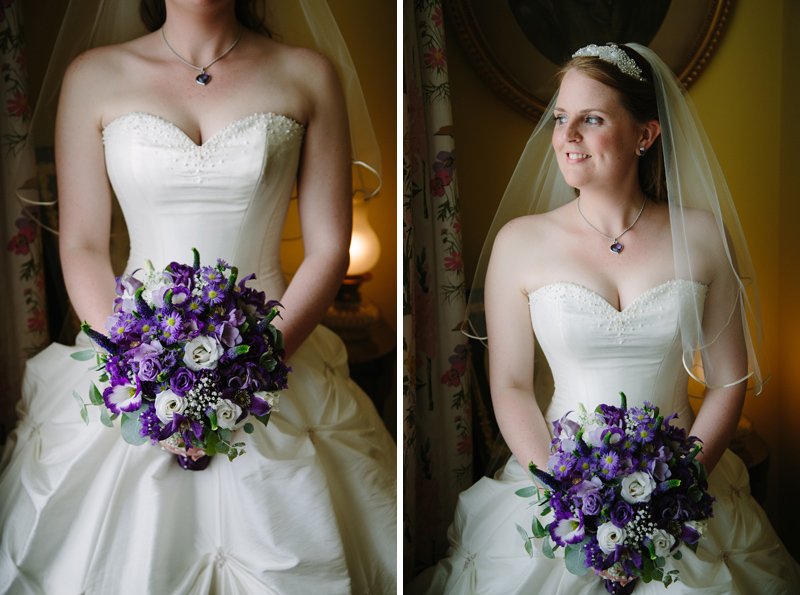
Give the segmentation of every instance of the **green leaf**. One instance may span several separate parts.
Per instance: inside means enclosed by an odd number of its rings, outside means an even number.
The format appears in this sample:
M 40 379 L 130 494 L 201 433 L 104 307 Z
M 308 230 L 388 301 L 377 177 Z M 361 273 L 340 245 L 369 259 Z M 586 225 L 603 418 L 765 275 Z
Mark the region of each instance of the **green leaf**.
M 213 456 L 217 451 L 216 447 L 219 441 L 219 437 L 216 432 L 212 431 L 209 434 L 206 440 L 206 444 L 205 451 L 208 456 Z
M 652 579 L 658 581 L 662 581 L 663 579 L 663 570 L 660 568 L 655 568 L 652 573 Z
M 88 412 L 85 405 L 82 405 L 82 407 L 80 411 L 80 414 L 82 418 L 86 425 L 88 425 L 89 421 Z
M 254 431 L 254 425 L 248 422 L 243 427 L 244 431 L 248 434 L 252 434 Z
M 533 556 L 533 552 L 532 545 L 530 539 L 529 539 L 525 541 L 524 546 L 526 551 L 531 559 Z
M 219 442 L 216 446 L 216 452 L 223 454 L 227 453 L 229 450 L 229 445 L 224 441 L 219 441 Z
M 543 540 L 542 547 L 542 552 L 547 558 L 554 559 L 555 555 L 550 541 L 549 535 L 546 535 Z
M 275 329 L 275 340 L 274 344 L 277 351 L 284 349 L 284 340 L 282 332 L 279 330 Z
M 665 564 L 665 559 L 662 557 L 656 557 L 654 560 L 654 566 L 657 568 L 662 568 Z
M 90 382 L 89 395 L 90 400 L 93 405 L 103 405 L 104 401 L 102 395 L 93 382 Z
M 525 498 L 533 497 L 532 496 L 538 492 L 535 486 L 530 486 L 528 487 L 522 488 L 516 491 L 515 494 L 520 497 Z
M 678 550 L 675 551 L 672 556 L 675 560 L 679 560 L 682 559 L 682 553 L 679 548 Z
M 88 350 L 84 350 L 72 353 L 70 355 L 71 358 L 78 361 L 87 361 L 95 357 L 96 352 L 92 349 Z
M 212 430 L 216 430 L 218 429 L 216 412 L 213 410 L 208 413 L 208 416 Z
M 219 430 L 219 434 L 220 438 L 226 441 L 230 441 L 232 435 L 230 430 L 228 429 L 224 429 L 220 428 Z
M 552 511 L 551 507 L 547 506 L 541 510 L 541 514 L 542 516 L 546 516 Z
M 257 415 L 252 415 L 265 426 L 268 424 L 269 418 L 271 414 L 272 413 L 268 413 L 265 415 L 261 416 Z
M 79 405 L 83 408 L 85 408 L 85 406 L 81 396 L 74 390 L 73 389 L 72 394 L 73 396 Z
M 543 538 L 547 534 L 544 529 L 539 520 L 535 515 L 532 522 L 532 530 L 534 537 L 539 538 Z
M 698 545 L 697 543 L 692 544 L 688 543 L 685 543 L 686 547 L 688 548 L 695 553 L 696 553 Z
M 150 439 L 140 435 L 141 424 L 140 419 L 138 414 L 132 414 L 123 413 L 121 417 L 121 433 L 124 440 L 128 443 L 137 446 L 144 444 Z
M 108 409 L 104 405 L 100 409 L 100 420 L 102 424 L 108 427 L 113 427 L 113 424 L 110 418 Z
M 98 380 L 103 383 L 107 382 L 109 381 L 109 377 L 107 373 L 103 373 L 99 378 Z
M 568 546 L 566 549 L 565 560 L 567 570 L 574 575 L 581 576 L 585 575 L 589 570 L 585 563 L 586 557 L 580 548 L 576 548 L 572 546 Z
M 530 541 L 530 539 L 525 530 L 519 524 L 515 523 L 518 532 L 524 541 L 526 542 Z

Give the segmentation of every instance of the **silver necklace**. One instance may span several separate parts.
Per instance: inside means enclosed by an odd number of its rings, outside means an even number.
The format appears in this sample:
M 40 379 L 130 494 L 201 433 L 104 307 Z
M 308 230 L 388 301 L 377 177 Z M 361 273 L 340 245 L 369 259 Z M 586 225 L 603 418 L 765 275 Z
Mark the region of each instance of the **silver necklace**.
M 167 41 L 165 36 L 163 26 L 161 29 L 162 38 L 166 46 L 172 53 L 176 57 L 183 63 L 200 72 L 195 78 L 196 82 L 202 85 L 206 85 L 211 79 L 211 75 L 206 72 L 208 68 L 224 57 L 233 50 L 240 40 L 242 32 L 242 28 L 240 23 L 237 36 L 233 43 L 225 52 L 203 67 L 199 67 L 190 63 L 177 54 Z
M 639 213 L 632 224 L 615 237 L 611 237 L 605 234 L 592 225 L 584 216 L 580 209 L 580 197 L 577 198 L 577 208 L 581 217 L 595 232 L 612 241 L 610 248 L 611 251 L 618 254 L 623 250 L 624 245 L 617 240 L 634 226 L 641 216 L 647 202 L 647 196 L 644 200 Z

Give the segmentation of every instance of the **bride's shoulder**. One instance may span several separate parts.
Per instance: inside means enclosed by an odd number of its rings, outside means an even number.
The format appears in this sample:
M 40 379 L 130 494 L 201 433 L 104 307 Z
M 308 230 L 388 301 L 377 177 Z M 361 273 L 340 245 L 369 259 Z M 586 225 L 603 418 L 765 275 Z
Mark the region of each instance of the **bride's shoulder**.
M 506 223 L 498 232 L 496 242 L 514 243 L 525 244 L 529 246 L 548 241 L 552 234 L 562 227 L 567 205 L 545 213 L 521 216 L 513 219 Z
M 64 84 L 86 90 L 87 93 L 96 93 L 100 89 L 108 88 L 114 81 L 124 77 L 130 66 L 145 59 L 149 48 L 153 42 L 149 39 L 155 34 L 150 34 L 124 43 L 93 48 L 85 51 L 78 55 L 71 63 L 64 76 Z
M 327 79 L 337 76 L 334 66 L 328 58 L 318 51 L 309 48 L 287 44 L 275 39 L 258 36 L 260 48 L 264 61 L 269 61 L 271 66 L 279 68 L 283 73 L 292 78 L 312 86 L 325 83 Z

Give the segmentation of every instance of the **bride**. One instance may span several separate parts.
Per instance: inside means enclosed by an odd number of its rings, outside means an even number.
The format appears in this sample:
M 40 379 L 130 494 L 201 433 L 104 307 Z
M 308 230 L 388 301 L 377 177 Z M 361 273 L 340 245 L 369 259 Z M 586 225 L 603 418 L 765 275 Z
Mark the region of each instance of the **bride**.
M 417 578 L 410 592 L 443 593 L 605 594 L 604 581 L 593 572 L 580 577 L 567 572 L 563 558 L 545 558 L 537 539 L 530 559 L 514 526 L 529 527 L 535 510 L 514 491 L 532 484 L 526 470 L 528 462 L 547 467 L 554 421 L 583 404 L 589 412 L 602 403 L 619 405 L 619 391 L 626 393 L 630 407 L 650 401 L 666 414 L 678 413 L 675 423 L 704 442 L 700 458 L 709 472 L 709 492 L 716 497 L 713 516 L 696 554 L 685 548 L 680 561 L 666 561 L 680 572 L 680 582 L 670 586 L 669 593 L 784 594 L 800 592 L 800 568 L 784 548 L 759 505 L 750 496 L 746 467 L 727 447 L 738 423 L 748 382 L 760 393 L 762 378 L 749 330 L 761 331 L 752 266 L 726 185 L 687 94 L 666 65 L 650 50 L 637 44 L 583 47 L 561 71 L 560 87 L 525 150 L 490 231 L 488 268 L 483 253 L 477 276 L 485 276 L 485 328 L 489 341 L 492 398 L 496 417 L 513 456 L 494 479 L 484 478 L 461 495 L 449 533 L 449 556 Z M 538 341 L 552 372 L 555 389 L 549 402 L 537 403 L 544 396 L 533 376 L 543 367 L 534 350 Z M 688 374 L 705 383 L 705 399 L 696 417 L 687 400 Z M 663 593 L 662 584 L 635 582 L 634 593 Z M 473 332 L 484 337 L 481 321 L 470 320 Z
M 318 325 L 346 272 L 351 224 L 350 137 L 346 102 L 334 65 L 318 52 L 280 43 L 261 33 L 251 3 L 231 0 L 141 0 L 142 12 L 151 33 L 122 44 L 92 49 L 77 57 L 66 72 L 59 102 L 56 141 L 60 210 L 60 248 L 67 289 L 79 317 L 102 330 L 116 295 L 109 255 L 110 212 L 113 189 L 122 207 L 132 240 L 126 274 L 150 259 L 158 270 L 172 261 L 189 262 L 194 246 L 206 265 L 220 258 L 257 277 L 254 286 L 285 305 L 277 324 L 284 333 L 287 362 L 294 370 L 268 427 L 240 437 L 248 453 L 231 463 L 220 456 L 203 472 L 184 471 L 174 456 L 157 445 L 133 447 L 94 417 L 84 427 L 71 393 L 85 394 L 97 375 L 68 355 L 88 346 L 82 336 L 76 349 L 55 344 L 28 363 L 19 413 L 21 418 L 0 459 L 0 593 L 394 593 L 396 589 L 396 535 L 395 446 L 367 396 L 348 377 L 345 347 L 333 333 Z M 278 257 L 282 229 L 295 182 L 304 243 L 304 260 L 287 287 Z M 303 5 L 312 28 L 324 2 Z M 298 3 L 270 6 L 272 12 L 300 10 Z

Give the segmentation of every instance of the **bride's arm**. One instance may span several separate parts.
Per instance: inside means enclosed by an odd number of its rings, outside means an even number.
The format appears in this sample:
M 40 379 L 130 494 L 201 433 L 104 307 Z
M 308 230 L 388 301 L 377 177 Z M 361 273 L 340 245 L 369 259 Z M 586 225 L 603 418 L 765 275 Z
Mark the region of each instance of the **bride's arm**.
M 282 318 L 275 321 L 284 334 L 286 355 L 290 356 L 302 343 L 321 320 L 334 298 L 348 267 L 352 221 L 351 182 L 351 159 L 349 130 L 345 103 L 336 72 L 328 60 L 315 54 L 304 57 L 304 79 L 310 82 L 311 107 L 301 160 L 298 181 L 298 208 L 303 240 L 304 258 L 281 300 L 284 306 Z
M 485 308 L 489 346 L 490 384 L 494 413 L 506 442 L 524 469 L 532 461 L 541 468 L 545 468 L 550 452 L 550 437 L 546 422 L 535 398 L 533 384 L 534 360 L 534 339 L 527 297 L 520 274 L 520 255 L 526 253 L 523 241 L 524 236 L 520 219 L 506 225 L 498 234 L 493 246 L 485 283 Z
M 110 261 L 109 247 L 111 212 L 111 188 L 106 174 L 101 131 L 101 113 L 98 107 L 98 76 L 102 77 L 105 60 L 98 60 L 98 51 L 94 50 L 77 58 L 66 73 L 62 87 L 58 110 L 55 142 L 59 200 L 59 244 L 62 267 L 67 291 L 79 318 L 87 321 L 96 330 L 103 333 L 107 316 L 111 314 L 115 291 L 115 280 Z
M 703 329 L 705 341 L 713 341 L 703 355 L 706 382 L 711 386 L 726 384 L 746 376 L 748 367 L 746 346 L 740 310 L 741 302 L 738 296 L 738 279 L 731 268 L 721 242 L 716 242 L 704 249 L 709 267 L 712 272 L 703 315 Z M 725 452 L 735 431 L 742 412 L 747 381 L 724 388 L 707 388 L 700 410 L 691 429 L 691 434 L 699 437 L 703 442 L 703 449 L 697 458 L 711 472 Z M 720 237 L 714 228 L 699 237 Z

